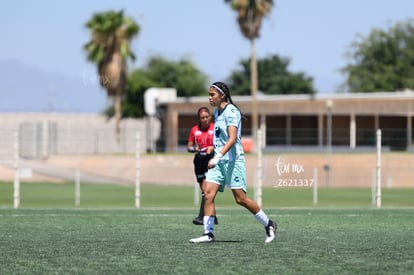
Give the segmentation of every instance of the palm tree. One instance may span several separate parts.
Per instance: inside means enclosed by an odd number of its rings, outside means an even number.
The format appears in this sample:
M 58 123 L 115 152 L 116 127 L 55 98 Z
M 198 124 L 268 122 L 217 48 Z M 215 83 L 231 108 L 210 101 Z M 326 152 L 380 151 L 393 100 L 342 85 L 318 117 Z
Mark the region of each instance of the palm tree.
M 139 33 L 140 27 L 135 23 L 133 19 L 124 16 L 122 9 L 120 12 L 110 11 L 94 14 L 90 20 L 86 23 L 86 27 L 91 31 L 91 40 L 83 45 L 84 49 L 87 53 L 87 59 L 97 65 L 100 83 L 102 87 L 106 89 L 108 97 L 114 97 L 114 109 L 117 141 L 120 142 L 120 126 L 122 113 L 121 108 L 121 99 L 126 82 L 127 70 L 127 64 L 126 62 L 128 58 L 135 60 L 135 57 L 130 48 L 130 43 L 133 37 Z
M 258 77 L 255 44 L 255 39 L 259 37 L 261 24 L 263 18 L 270 13 L 273 5 L 273 0 L 225 0 L 226 3 L 231 3 L 231 6 L 238 14 L 237 20 L 241 31 L 244 37 L 250 41 L 251 49 L 250 67 L 251 71 L 250 79 L 252 102 L 252 133 L 255 147 L 257 143 L 258 115 L 257 110 L 257 101 L 256 97 L 258 88 Z

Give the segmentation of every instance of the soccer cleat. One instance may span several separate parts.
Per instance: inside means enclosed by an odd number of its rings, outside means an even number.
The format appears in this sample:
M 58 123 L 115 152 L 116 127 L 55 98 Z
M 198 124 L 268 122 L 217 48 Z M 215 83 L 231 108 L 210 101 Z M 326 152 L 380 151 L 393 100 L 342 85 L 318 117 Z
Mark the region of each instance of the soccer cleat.
M 268 225 L 269 226 L 265 227 L 266 235 L 265 243 L 269 243 L 273 241 L 275 237 L 277 228 L 277 224 L 271 220 L 269 220 Z
M 200 243 L 213 242 L 215 239 L 213 233 L 206 233 L 204 234 L 200 237 L 192 239 L 190 239 L 190 242 L 193 243 Z
M 198 225 L 203 225 L 203 218 L 197 217 L 193 219 L 193 224 Z

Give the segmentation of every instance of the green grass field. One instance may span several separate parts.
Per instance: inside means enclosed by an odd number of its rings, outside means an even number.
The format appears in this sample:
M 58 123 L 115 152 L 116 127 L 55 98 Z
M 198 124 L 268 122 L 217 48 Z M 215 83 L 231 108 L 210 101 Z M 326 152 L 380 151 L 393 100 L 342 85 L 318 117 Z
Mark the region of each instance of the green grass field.
M 121 209 L 110 210 L 64 209 L 0 209 L 1 226 L 0 231 L 0 274 L 273 274 L 414 274 L 414 260 L 412 253 L 414 246 L 414 212 L 409 209 L 273 209 L 267 209 L 268 214 L 277 219 L 279 226 L 277 240 L 270 244 L 264 244 L 264 230 L 251 215 L 242 209 L 219 209 L 218 213 L 220 224 L 216 226 L 216 243 L 191 244 L 188 240 L 199 235 L 203 228 L 191 224 L 194 210 L 143 210 Z
M 371 204 L 371 189 L 320 188 L 318 206 L 312 206 L 312 189 L 298 188 L 265 188 L 263 198 L 264 210 L 279 223 L 278 238 L 271 244 L 264 244 L 264 228 L 245 210 L 235 204 L 228 189 L 216 199 L 219 224 L 215 227 L 216 242 L 207 244 L 191 244 L 188 239 L 199 236 L 202 232 L 202 226 L 196 226 L 191 223 L 198 209 L 193 202 L 193 188 L 166 186 L 142 186 L 142 209 L 134 209 L 134 191 L 132 187 L 85 184 L 81 186 L 81 204 L 79 208 L 74 207 L 74 183 L 58 184 L 22 184 L 20 209 L 12 209 L 12 183 L 0 183 L 0 274 L 258 274 L 414 274 L 414 260 L 412 253 L 414 246 L 414 189 L 383 189 L 383 209 L 375 209 Z
M 64 184 L 42 183 L 22 183 L 21 188 L 21 208 L 70 208 L 75 207 L 75 190 L 74 183 L 69 182 Z M 80 208 L 135 208 L 135 194 L 134 187 L 119 186 L 115 185 L 81 184 Z M 144 185 L 141 188 L 141 207 L 146 208 L 194 208 L 194 187 Z M 317 207 L 372 207 L 371 200 L 371 189 L 363 188 L 320 188 L 318 192 L 318 202 Z M 269 187 L 263 189 L 263 207 L 300 207 L 313 208 L 313 188 L 294 188 L 284 187 L 276 188 Z M 414 189 L 382 188 L 382 206 L 387 207 L 414 207 Z M 0 207 L 6 208 L 13 207 L 13 183 L 0 182 Z M 218 194 L 216 201 L 219 207 L 229 208 L 239 208 L 235 204 L 230 189 Z M 254 189 L 249 187 L 248 196 L 253 198 Z

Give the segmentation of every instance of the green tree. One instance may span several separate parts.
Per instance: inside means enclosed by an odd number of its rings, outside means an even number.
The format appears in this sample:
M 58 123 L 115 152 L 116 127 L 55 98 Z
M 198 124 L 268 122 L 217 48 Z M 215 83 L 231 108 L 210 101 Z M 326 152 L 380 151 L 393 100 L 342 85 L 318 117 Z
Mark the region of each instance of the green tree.
M 177 95 L 183 97 L 203 95 L 207 95 L 207 77 L 200 71 L 189 61 L 184 59 L 177 61 L 170 61 L 158 56 L 150 58 L 146 65 L 141 69 L 137 69 L 128 74 L 125 93 L 122 99 L 122 118 L 131 117 L 137 118 L 145 115 L 144 108 L 144 94 L 146 90 L 152 87 L 167 88 L 173 88 L 177 89 Z M 105 111 L 108 116 L 113 116 L 115 108 L 111 107 Z
M 201 95 L 207 93 L 207 78 L 193 63 L 188 60 L 184 59 L 177 61 L 170 61 L 160 57 L 154 57 L 149 60 L 147 67 L 149 78 L 160 85 L 159 87 L 171 87 L 177 89 L 177 95 L 181 97 L 185 97 Z
M 288 70 L 290 61 L 288 58 L 280 57 L 277 55 L 273 55 L 266 58 L 260 59 L 257 60 L 258 66 L 258 89 L 265 94 L 315 94 L 316 92 L 313 86 L 313 77 L 307 77 L 303 72 L 293 73 Z M 249 63 L 250 65 L 250 60 L 242 60 L 240 63 L 241 70 L 234 70 L 228 80 L 229 86 L 232 92 L 232 93 L 240 95 L 249 95 L 251 85 L 249 77 L 251 73 Z
M 237 19 L 242 35 L 250 41 L 251 52 L 250 57 L 251 77 L 252 114 L 252 126 L 253 138 L 256 145 L 257 143 L 256 134 L 258 126 L 257 101 L 256 96 L 258 88 L 257 63 L 256 58 L 255 39 L 259 37 L 262 20 L 266 15 L 270 14 L 273 4 L 273 0 L 225 0 L 226 3 L 230 3 L 232 8 L 238 13 Z
M 108 97 L 114 97 L 114 111 L 116 123 L 116 129 L 117 139 L 119 142 L 121 115 L 121 99 L 125 88 L 127 71 L 127 58 L 135 60 L 135 57 L 130 48 L 130 41 L 139 33 L 140 27 L 129 17 L 125 17 L 122 10 L 118 12 L 111 11 L 95 13 L 85 26 L 90 30 L 91 40 L 84 45 L 84 49 L 87 53 L 87 59 L 97 65 L 98 72 L 101 86 L 106 89 Z
M 350 92 L 365 92 L 388 91 L 395 91 L 407 89 L 414 89 L 414 20 L 410 19 L 405 22 L 399 22 L 385 30 L 374 28 L 367 37 L 359 35 L 351 45 L 347 55 L 350 60 L 350 64 L 342 68 L 342 72 L 347 75 L 347 79 L 344 85 L 344 89 Z

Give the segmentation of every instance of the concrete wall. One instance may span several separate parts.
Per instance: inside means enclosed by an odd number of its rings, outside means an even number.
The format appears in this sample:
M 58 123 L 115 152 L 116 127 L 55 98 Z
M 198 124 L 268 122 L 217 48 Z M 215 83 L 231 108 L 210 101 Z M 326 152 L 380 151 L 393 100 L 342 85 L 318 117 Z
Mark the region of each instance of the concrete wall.
M 35 182 L 46 181 L 45 177 L 51 175 L 36 172 L 36 167 L 47 166 L 49 170 L 56 174 L 60 171 L 72 171 L 74 181 L 75 168 L 81 170 L 81 180 L 87 181 L 84 175 L 88 174 L 105 179 L 110 183 L 134 186 L 136 171 L 136 157 L 132 155 L 112 155 L 62 155 L 54 156 L 42 161 L 31 161 L 20 166 L 24 167 L 33 166 L 33 176 L 30 180 Z M 310 184 L 315 184 L 315 171 L 318 187 L 327 187 L 325 166 L 327 160 L 326 155 L 322 153 L 291 152 L 285 153 L 263 154 L 263 186 L 279 188 L 311 188 Z M 194 186 L 196 182 L 193 170 L 193 155 L 188 153 L 181 154 L 142 154 L 140 158 L 140 180 L 142 184 Z M 329 187 L 361 187 L 370 188 L 375 179 L 376 153 L 366 153 L 344 154 L 338 153 L 331 156 L 331 174 Z M 414 188 L 414 159 L 412 153 L 388 153 L 382 155 L 382 188 Z M 257 158 L 252 154 L 246 155 L 247 181 L 249 192 L 253 193 L 257 163 Z M 0 170 L 1 180 L 8 181 L 13 181 L 13 171 L 11 166 L 4 166 L 0 164 Z M 59 182 L 59 177 L 49 181 Z M 30 181 L 27 178 L 21 181 Z
M 89 154 L 112 153 L 135 153 L 136 149 L 136 132 L 140 132 L 140 151 L 144 152 L 155 148 L 155 140 L 160 136 L 160 123 L 156 118 L 132 119 L 124 119 L 121 123 L 120 143 L 117 142 L 115 131 L 115 121 L 98 114 L 74 113 L 0 113 L 0 153 L 4 155 L 13 155 L 14 150 L 15 134 L 17 131 L 19 143 L 20 156 L 31 159 L 36 158 L 44 158 L 49 155 L 70 154 Z

